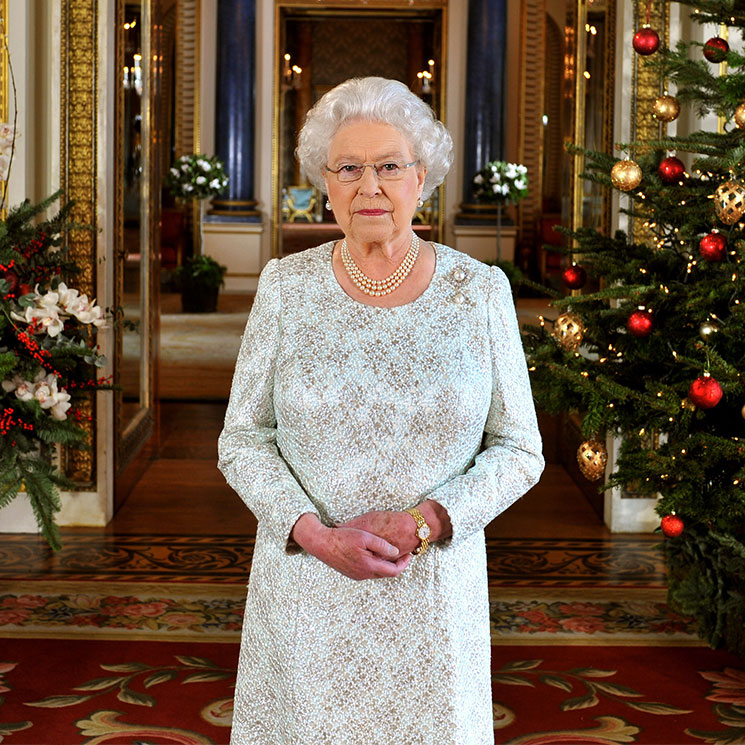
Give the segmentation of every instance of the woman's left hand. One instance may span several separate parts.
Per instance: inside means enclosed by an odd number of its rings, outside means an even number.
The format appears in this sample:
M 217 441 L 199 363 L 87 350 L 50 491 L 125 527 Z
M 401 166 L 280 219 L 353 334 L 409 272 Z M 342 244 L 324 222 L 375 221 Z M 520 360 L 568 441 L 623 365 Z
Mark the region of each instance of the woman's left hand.
M 416 523 L 410 514 L 404 511 L 372 511 L 361 515 L 344 524 L 344 526 L 365 530 L 382 538 L 399 549 L 399 557 L 410 553 L 419 546 L 420 542 L 416 535 Z

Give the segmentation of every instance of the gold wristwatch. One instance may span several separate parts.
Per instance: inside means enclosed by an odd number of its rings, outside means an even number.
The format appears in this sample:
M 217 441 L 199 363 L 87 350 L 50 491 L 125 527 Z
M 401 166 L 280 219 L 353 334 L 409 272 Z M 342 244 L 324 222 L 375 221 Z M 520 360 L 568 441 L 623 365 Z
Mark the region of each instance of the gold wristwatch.
M 405 511 L 409 513 L 414 519 L 417 525 L 416 534 L 420 541 L 420 545 L 410 553 L 414 555 L 419 555 L 425 553 L 429 546 L 429 537 L 431 534 L 431 529 L 418 509 L 414 508 L 407 508 Z

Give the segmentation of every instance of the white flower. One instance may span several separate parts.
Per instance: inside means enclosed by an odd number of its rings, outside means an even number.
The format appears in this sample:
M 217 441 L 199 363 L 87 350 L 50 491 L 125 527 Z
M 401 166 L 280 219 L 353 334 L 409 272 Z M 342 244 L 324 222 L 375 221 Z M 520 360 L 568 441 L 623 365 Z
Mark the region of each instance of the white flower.
M 514 164 L 508 164 L 508 166 L 506 170 L 506 174 L 507 178 L 512 179 L 516 178 L 517 174 L 516 168 L 515 168 Z
M 526 185 L 525 181 L 521 179 L 517 179 L 515 182 L 515 188 L 521 191 L 525 189 Z
M 181 171 L 185 173 L 188 173 L 190 169 L 188 163 L 183 163 L 181 166 Z
M 184 192 L 192 192 L 193 190 L 193 186 L 192 188 L 191 184 L 184 184 L 183 187 Z
M 214 179 L 209 183 L 209 187 L 214 190 L 221 188 L 221 183 L 218 179 Z
M 196 178 L 196 182 L 198 185 L 202 185 L 206 183 L 207 179 L 203 176 L 202 177 L 201 175 Z
M 483 176 L 479 173 L 473 178 L 474 183 L 481 185 L 484 182 L 484 180 Z
M 500 174 L 496 173 L 490 178 L 490 183 L 496 184 L 500 182 L 501 180 Z
M 495 194 L 500 193 L 501 189 L 499 185 L 500 184 L 493 184 L 492 187 L 492 189 Z
M 57 307 L 52 308 L 27 307 L 24 320 L 30 325 L 34 325 L 43 329 L 51 337 L 55 337 L 64 329 L 64 322 L 59 318 Z
M 509 186 L 508 184 L 502 184 L 500 188 L 500 190 L 503 195 L 507 195 L 510 191 Z
M 205 172 L 208 172 L 212 170 L 212 167 L 210 163 L 206 161 L 200 161 L 199 165 L 200 165 Z
M 11 380 L 6 380 L 2 381 L 2 387 L 6 392 L 10 392 L 14 391 L 17 398 L 23 401 L 27 401 L 33 399 L 33 383 L 28 382 L 19 375 L 15 375 Z
M 57 403 L 56 396 L 56 379 L 53 384 L 45 380 L 41 380 L 34 385 L 34 392 L 33 396 L 39 403 L 42 409 L 48 409 L 52 407 Z M 49 377 L 54 378 L 51 374 Z
M 522 165 L 517 165 L 517 171 L 522 175 L 526 175 L 528 170 L 526 166 Z
M 50 409 L 51 417 L 57 420 L 62 421 L 67 418 L 67 412 L 71 407 L 70 396 L 65 389 L 62 389 L 57 392 L 56 398 L 56 402 Z
M 68 288 L 64 283 L 60 283 L 57 290 L 59 305 L 64 312 L 70 314 L 72 313 L 71 308 L 74 307 L 79 300 L 79 291 L 73 288 Z
M 83 295 L 78 298 L 76 302 L 71 308 L 69 312 L 80 322 L 86 324 L 92 324 L 99 327 L 105 324 L 103 317 L 103 311 L 100 307 L 95 305 L 95 301 L 89 301 L 87 295 Z
M 171 174 L 175 177 L 179 176 L 179 171 L 174 167 L 172 167 L 169 169 Z

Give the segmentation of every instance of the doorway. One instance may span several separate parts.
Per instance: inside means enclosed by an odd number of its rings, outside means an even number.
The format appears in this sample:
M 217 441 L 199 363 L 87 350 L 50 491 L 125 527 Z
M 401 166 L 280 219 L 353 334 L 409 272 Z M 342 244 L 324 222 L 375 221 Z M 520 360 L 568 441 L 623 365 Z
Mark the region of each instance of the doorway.
M 341 233 L 325 203 L 325 198 L 303 176 L 294 155 L 297 137 L 307 112 L 322 95 L 343 81 L 353 77 L 377 76 L 399 80 L 430 104 L 440 119 L 444 111 L 445 47 L 443 35 L 445 8 L 411 9 L 407 6 L 387 9 L 329 9 L 278 5 L 275 26 L 277 45 L 275 67 L 275 129 L 273 161 L 273 256 L 283 256 L 341 237 Z M 438 189 L 417 213 L 414 223 L 415 230 L 423 240 L 439 240 L 442 233 L 442 192 Z

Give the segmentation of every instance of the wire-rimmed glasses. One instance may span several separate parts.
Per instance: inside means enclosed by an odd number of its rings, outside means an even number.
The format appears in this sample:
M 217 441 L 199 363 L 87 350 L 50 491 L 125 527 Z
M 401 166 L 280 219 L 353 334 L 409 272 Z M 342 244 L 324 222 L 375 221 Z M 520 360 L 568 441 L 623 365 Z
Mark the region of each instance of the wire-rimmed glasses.
M 400 180 L 405 174 L 407 169 L 417 164 L 418 159 L 409 163 L 401 164 L 390 161 L 372 164 L 373 163 L 361 164 L 346 164 L 335 170 L 326 166 L 326 171 L 335 174 L 339 182 L 344 183 L 349 183 L 357 181 L 361 179 L 365 168 L 369 167 L 373 169 L 379 181 L 393 181 Z

